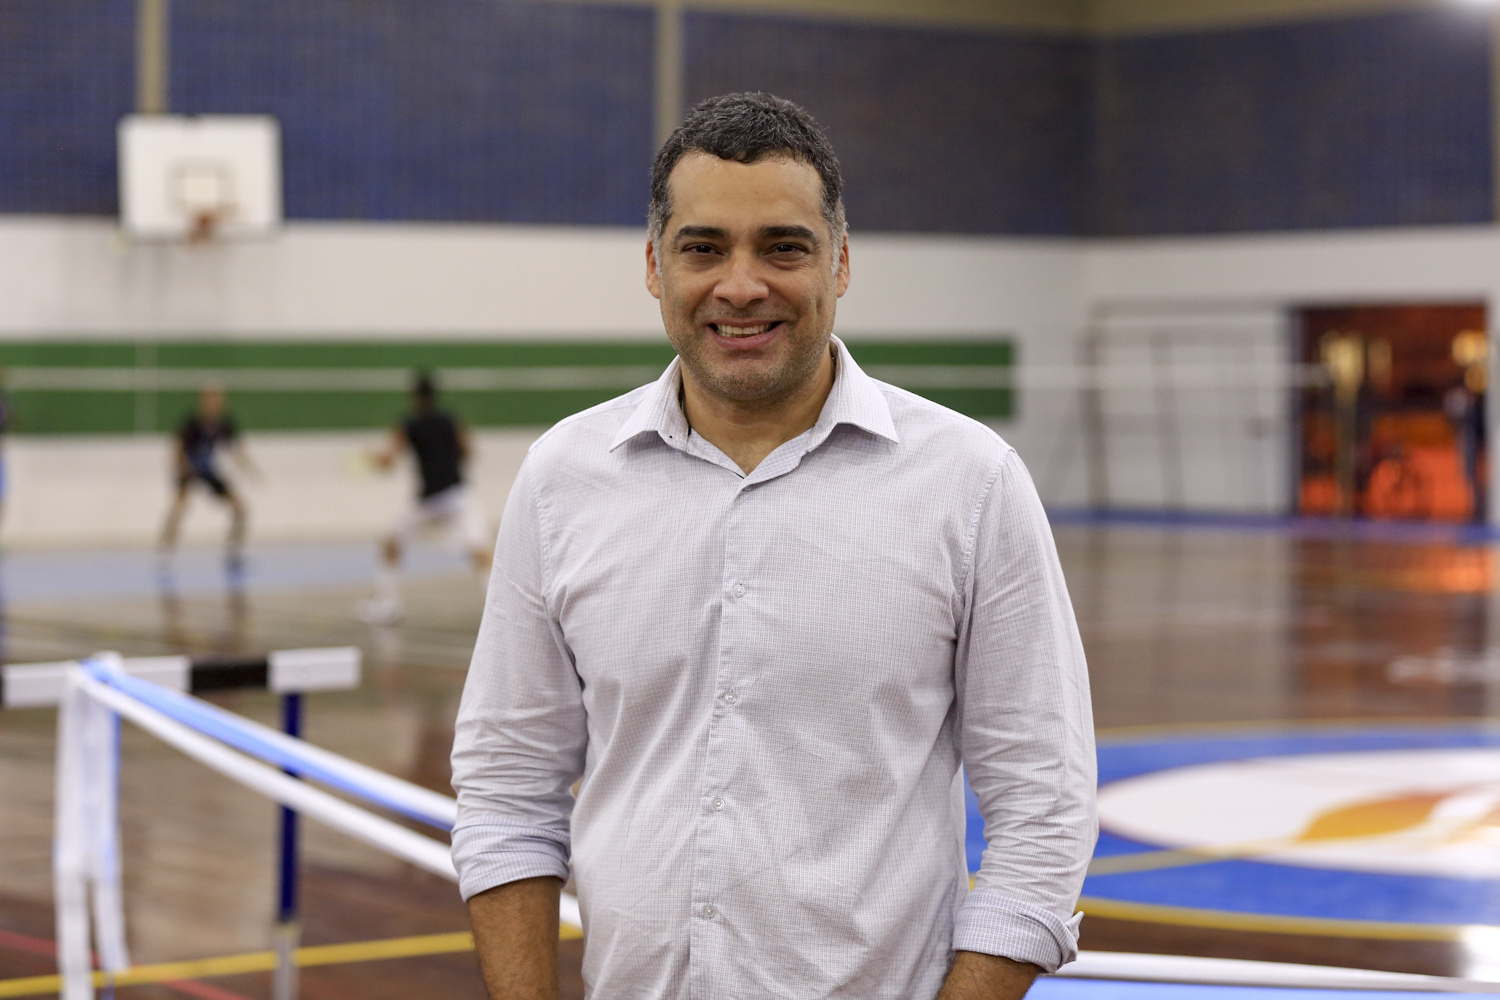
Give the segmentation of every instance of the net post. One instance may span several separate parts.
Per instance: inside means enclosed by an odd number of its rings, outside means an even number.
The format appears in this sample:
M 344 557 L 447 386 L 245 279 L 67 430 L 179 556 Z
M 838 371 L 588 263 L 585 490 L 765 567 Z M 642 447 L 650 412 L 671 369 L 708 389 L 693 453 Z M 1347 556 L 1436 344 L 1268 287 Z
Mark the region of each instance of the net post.
M 300 942 L 298 895 L 298 847 L 299 817 L 293 809 L 283 806 L 281 810 L 278 912 L 275 934 L 275 947 L 277 962 L 273 983 L 273 1000 L 297 1000 L 299 990 L 296 960 L 296 952 Z M 302 729 L 302 695 L 299 691 L 283 694 L 281 701 L 282 730 L 289 735 L 300 738 Z M 293 778 L 298 776 L 293 772 L 287 771 Z

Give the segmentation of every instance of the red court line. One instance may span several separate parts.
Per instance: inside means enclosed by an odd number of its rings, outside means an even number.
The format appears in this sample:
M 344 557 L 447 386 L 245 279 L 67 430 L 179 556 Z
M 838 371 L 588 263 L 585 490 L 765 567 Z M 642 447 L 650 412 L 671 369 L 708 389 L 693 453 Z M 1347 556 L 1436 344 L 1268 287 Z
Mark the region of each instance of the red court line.
M 159 984 L 200 1000 L 250 1000 L 246 997 L 205 982 L 194 980 L 171 980 Z M 56 958 L 56 947 L 54 941 L 0 929 L 0 947 L 52 958 Z
M 50 957 L 56 957 L 56 948 L 52 941 L 10 931 L 0 929 L 0 946 L 13 950 Z

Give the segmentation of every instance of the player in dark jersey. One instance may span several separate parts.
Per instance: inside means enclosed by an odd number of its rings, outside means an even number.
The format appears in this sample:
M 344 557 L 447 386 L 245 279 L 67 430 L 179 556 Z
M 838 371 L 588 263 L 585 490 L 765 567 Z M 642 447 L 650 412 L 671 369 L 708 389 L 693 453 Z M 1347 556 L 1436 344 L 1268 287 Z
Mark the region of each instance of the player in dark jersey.
M 0 441 L 2 441 L 6 432 L 10 429 L 11 415 L 9 399 L 4 389 L 0 387 Z M 0 447 L 0 514 L 2 514 L 7 493 L 8 482 L 3 447 Z M 0 383 L 4 380 L 5 366 L 0 363 Z
M 256 472 L 241 445 L 237 427 L 225 410 L 225 391 L 216 385 L 202 389 L 196 411 L 184 420 L 177 431 L 174 461 L 175 494 L 161 534 L 161 551 L 166 554 L 175 547 L 181 522 L 192 488 L 199 484 L 231 509 L 231 521 L 227 543 L 228 566 L 232 572 L 239 571 L 246 530 L 247 511 L 243 502 L 223 475 L 216 457 L 222 451 L 228 452 L 242 469 L 251 473 Z
M 399 569 L 405 544 L 416 534 L 437 529 L 464 547 L 476 571 L 486 574 L 490 564 L 493 537 L 477 499 L 464 480 L 464 467 L 472 449 L 467 431 L 452 415 L 438 408 L 436 388 L 430 377 L 422 373 L 413 384 L 411 411 L 393 428 L 386 446 L 371 457 L 381 470 L 392 469 L 401 455 L 409 451 L 414 458 L 420 484 L 415 503 L 400 516 L 392 532 L 381 542 L 381 567 L 376 577 L 375 596 L 360 605 L 359 616 L 369 623 L 388 624 L 399 620 L 403 612 L 399 589 Z

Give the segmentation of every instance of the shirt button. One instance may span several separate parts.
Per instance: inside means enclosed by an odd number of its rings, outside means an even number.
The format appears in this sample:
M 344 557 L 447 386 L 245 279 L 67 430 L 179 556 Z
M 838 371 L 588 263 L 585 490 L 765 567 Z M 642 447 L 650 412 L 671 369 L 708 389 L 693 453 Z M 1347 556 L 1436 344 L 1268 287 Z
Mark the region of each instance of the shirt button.
M 725 801 L 721 798 L 715 798 L 712 803 L 713 810 L 716 812 L 722 812 L 725 807 Z
M 732 706 L 738 703 L 739 697 L 736 692 L 730 691 L 725 694 L 724 699 L 726 703 Z
M 704 907 L 703 914 L 706 919 L 714 919 L 717 914 L 716 908 L 711 904 Z
M 737 598 L 745 596 L 745 586 L 741 583 L 735 583 L 732 589 L 733 596 Z

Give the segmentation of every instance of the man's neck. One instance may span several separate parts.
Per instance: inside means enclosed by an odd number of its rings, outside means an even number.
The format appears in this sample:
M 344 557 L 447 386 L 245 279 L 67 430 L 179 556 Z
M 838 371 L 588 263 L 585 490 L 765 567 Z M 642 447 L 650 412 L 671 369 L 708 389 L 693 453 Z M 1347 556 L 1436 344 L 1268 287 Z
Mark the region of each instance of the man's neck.
M 705 392 L 684 369 L 682 373 L 682 403 L 685 418 L 693 431 L 722 451 L 748 475 L 779 446 L 810 429 L 817 422 L 832 387 L 835 373 L 831 344 L 830 350 L 812 378 L 785 396 L 748 403 L 724 399 Z

